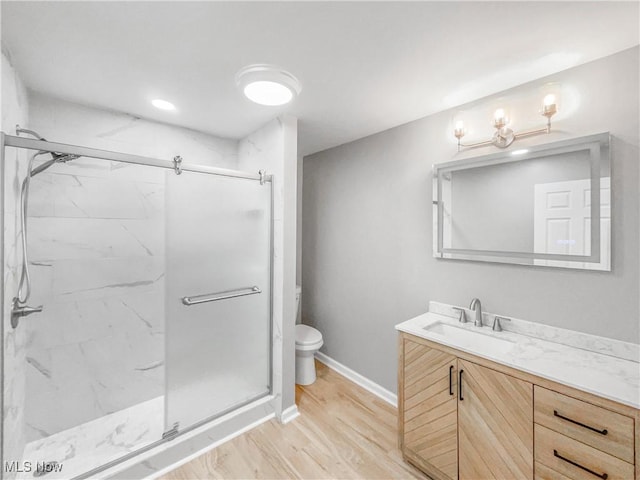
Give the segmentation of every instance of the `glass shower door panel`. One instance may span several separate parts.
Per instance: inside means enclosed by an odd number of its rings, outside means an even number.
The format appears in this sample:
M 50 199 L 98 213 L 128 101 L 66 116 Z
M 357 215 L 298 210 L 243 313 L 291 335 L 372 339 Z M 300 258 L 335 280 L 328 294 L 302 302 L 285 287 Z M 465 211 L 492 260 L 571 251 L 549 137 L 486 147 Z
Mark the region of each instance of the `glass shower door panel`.
M 177 424 L 180 430 L 222 413 L 269 392 L 270 388 L 271 262 L 271 183 L 261 184 L 257 181 L 188 172 L 178 176 L 168 173 L 166 195 L 167 229 L 166 289 L 167 339 L 166 360 L 166 425 L 168 430 Z M 184 298 L 190 297 L 192 305 L 185 305 Z
M 165 172 L 155 167 L 82 157 L 66 163 L 58 163 L 30 177 L 27 218 L 27 249 L 31 283 L 30 306 L 43 306 L 41 312 L 21 318 L 17 329 L 11 327 L 8 312 L 17 290 L 22 267 L 22 255 L 19 211 L 22 207 L 14 185 L 21 185 L 27 175 L 27 164 L 33 151 L 9 149 L 4 163 L 5 211 L 5 290 L 4 357 L 0 362 L 4 384 L 3 458 L 1 463 L 6 478 L 33 478 L 39 462 L 46 462 L 52 470 L 45 478 L 97 478 L 94 471 L 161 441 L 165 426 L 164 403 L 165 383 L 165 315 L 164 308 L 165 244 Z M 35 165 L 42 165 L 48 155 L 35 160 Z M 28 461 L 33 472 L 24 471 Z

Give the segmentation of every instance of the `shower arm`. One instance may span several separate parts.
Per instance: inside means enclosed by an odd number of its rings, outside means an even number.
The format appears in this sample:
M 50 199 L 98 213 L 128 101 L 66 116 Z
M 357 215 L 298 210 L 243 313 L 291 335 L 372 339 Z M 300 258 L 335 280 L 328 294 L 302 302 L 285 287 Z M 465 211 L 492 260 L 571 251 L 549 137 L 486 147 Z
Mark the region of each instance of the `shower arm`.
M 39 140 L 44 141 L 46 141 L 46 139 L 33 130 L 21 128 L 19 124 L 17 124 L 16 127 L 16 133 L 18 136 L 22 133 L 24 133 L 32 136 Z

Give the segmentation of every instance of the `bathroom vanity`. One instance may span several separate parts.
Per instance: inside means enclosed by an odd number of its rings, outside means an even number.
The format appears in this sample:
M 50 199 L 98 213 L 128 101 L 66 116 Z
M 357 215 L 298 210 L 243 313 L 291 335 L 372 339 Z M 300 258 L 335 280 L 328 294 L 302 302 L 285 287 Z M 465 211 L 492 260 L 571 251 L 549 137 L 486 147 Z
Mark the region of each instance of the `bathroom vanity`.
M 399 419 L 399 443 L 404 458 L 436 480 L 519 479 L 640 480 L 640 370 L 635 345 L 515 320 L 509 324 L 510 331 L 495 332 L 489 327 L 476 327 L 471 323 L 458 323 L 451 307 L 431 302 L 430 312 L 398 325 L 399 335 L 398 399 Z M 485 320 L 492 319 L 493 315 L 485 314 Z

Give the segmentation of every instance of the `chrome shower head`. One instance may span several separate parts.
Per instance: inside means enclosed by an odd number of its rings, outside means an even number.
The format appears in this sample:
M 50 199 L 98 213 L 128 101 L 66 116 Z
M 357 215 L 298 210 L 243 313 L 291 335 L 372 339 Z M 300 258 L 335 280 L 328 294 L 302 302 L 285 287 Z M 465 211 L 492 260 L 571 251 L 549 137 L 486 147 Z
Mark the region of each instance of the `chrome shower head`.
M 81 157 L 74 154 L 65 154 L 56 152 L 52 152 L 45 150 L 41 150 L 35 154 L 33 158 L 37 156 L 50 153 L 52 155 L 52 159 L 48 160 L 37 167 L 32 169 L 30 163 L 30 172 L 29 176 L 32 177 L 46 170 L 56 163 L 64 163 Z M 22 133 L 30 135 L 41 141 L 45 141 L 47 140 L 34 130 L 21 128 L 19 125 L 16 125 L 16 132 L 18 136 Z
M 79 155 L 69 154 L 63 154 L 55 152 L 52 152 L 53 160 L 57 163 L 66 163 L 66 162 L 80 158 L 80 156 Z
M 32 170 L 30 176 L 32 177 L 46 170 L 54 164 L 57 163 L 63 163 L 80 158 L 80 156 L 71 154 L 63 154 L 55 152 L 50 152 L 53 158 L 45 162 Z M 44 153 L 49 153 L 47 152 L 41 152 Z

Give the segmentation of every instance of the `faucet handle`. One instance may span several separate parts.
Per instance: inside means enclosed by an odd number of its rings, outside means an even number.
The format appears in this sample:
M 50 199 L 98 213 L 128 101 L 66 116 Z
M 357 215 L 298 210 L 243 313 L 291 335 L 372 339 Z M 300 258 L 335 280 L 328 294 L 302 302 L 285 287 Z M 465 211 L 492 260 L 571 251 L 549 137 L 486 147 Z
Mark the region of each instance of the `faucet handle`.
M 500 320 L 509 321 L 511 321 L 511 319 L 503 316 L 495 315 L 493 324 L 492 329 L 494 331 L 498 331 L 498 332 L 503 330 L 501 325 Z
M 461 323 L 467 323 L 466 312 L 464 308 L 456 307 L 452 307 L 452 310 L 460 312 L 459 313 L 458 321 Z
M 14 329 L 18 326 L 20 318 L 30 315 L 34 313 L 39 313 L 43 311 L 43 306 L 32 307 L 25 304 L 20 303 L 17 297 L 15 297 L 12 302 L 11 317 L 11 325 Z

